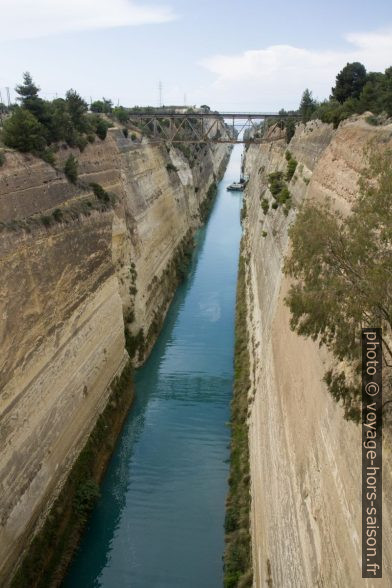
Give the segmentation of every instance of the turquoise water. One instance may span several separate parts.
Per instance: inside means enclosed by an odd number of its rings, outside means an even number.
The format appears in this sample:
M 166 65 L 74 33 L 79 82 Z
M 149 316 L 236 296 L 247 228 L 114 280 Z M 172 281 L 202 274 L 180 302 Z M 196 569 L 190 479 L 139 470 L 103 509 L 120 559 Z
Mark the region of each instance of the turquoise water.
M 102 484 L 101 497 L 92 515 L 81 545 L 63 585 L 67 588 L 214 588 L 223 586 L 222 557 L 224 549 L 224 518 L 227 487 L 230 432 L 228 426 L 233 373 L 235 295 L 240 235 L 240 214 L 241 198 L 238 193 L 226 192 L 226 185 L 239 178 L 242 147 L 235 146 L 207 225 L 197 233 L 197 244 L 188 278 L 178 289 L 153 352 L 143 367 L 136 373 L 136 397 Z

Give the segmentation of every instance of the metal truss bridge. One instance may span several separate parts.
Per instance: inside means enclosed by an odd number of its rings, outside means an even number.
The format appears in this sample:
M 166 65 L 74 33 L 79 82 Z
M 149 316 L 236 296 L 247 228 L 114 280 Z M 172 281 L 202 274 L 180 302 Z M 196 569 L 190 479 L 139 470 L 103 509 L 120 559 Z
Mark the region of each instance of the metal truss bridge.
M 266 135 L 269 125 L 269 121 L 283 122 L 288 119 L 299 120 L 299 116 L 295 115 L 272 113 L 214 112 L 200 112 L 171 113 L 163 110 L 157 111 L 151 112 L 145 112 L 129 113 L 129 121 L 134 124 L 154 140 L 164 141 L 170 143 L 186 143 L 190 144 L 205 143 L 223 143 L 238 144 L 261 143 L 266 140 Z

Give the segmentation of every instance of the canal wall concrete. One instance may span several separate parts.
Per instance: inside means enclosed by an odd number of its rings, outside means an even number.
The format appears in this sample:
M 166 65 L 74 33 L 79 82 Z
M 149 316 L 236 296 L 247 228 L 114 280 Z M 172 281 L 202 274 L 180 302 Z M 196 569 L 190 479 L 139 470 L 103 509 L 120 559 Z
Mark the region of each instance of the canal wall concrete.
M 269 142 L 248 148 L 246 156 L 246 170 L 250 178 L 245 194 L 244 247 L 246 270 L 252 384 L 249 399 L 250 444 L 254 586 L 296 587 L 323 586 L 327 587 L 390 586 L 388 576 L 392 563 L 392 473 L 390 463 L 390 437 L 386 436 L 384 446 L 384 508 L 383 547 L 385 579 L 375 581 L 361 579 L 361 427 L 344 419 L 344 410 L 333 400 L 322 379 L 333 358 L 315 342 L 296 335 L 290 328 L 290 313 L 284 302 L 291 281 L 282 272 L 283 258 L 289 250 L 288 227 L 293 222 L 299 204 L 310 197 L 323 203 L 328 197 L 343 214 L 348 214 L 358 194 L 358 177 L 366 162 L 364 150 L 371 140 L 391 147 L 391 125 L 375 128 L 366 123 L 365 116 L 343 122 L 337 130 L 318 121 L 298 126 L 289 146 L 279 131 L 272 131 Z M 268 186 L 268 174 L 280 170 L 285 172 L 287 168 L 285 153 L 288 148 L 299 164 L 289 186 L 294 205 L 286 217 L 281 207 L 263 214 L 261 198 L 273 201 Z
M 109 129 L 106 141 L 97 140 L 81 151 L 62 146 L 56 155 L 56 169 L 39 159 L 7 150 L 0 172 L 0 461 L 0 584 L 5 587 L 37 528 L 41 526 L 70 469 L 107 402 L 110 384 L 128 360 L 124 332 L 131 344 L 138 347 L 135 364 L 143 361 L 154 342 L 176 286 L 173 265 L 189 242 L 191 233 L 200 223 L 200 213 L 212 183 L 223 174 L 230 150 L 226 145 L 198 146 L 188 154 L 162 144 L 151 144 L 144 138 L 125 138 L 120 128 Z M 78 158 L 79 177 L 76 185 L 68 182 L 61 170 L 70 152 Z M 98 183 L 110 197 L 110 201 L 98 198 L 91 187 Z

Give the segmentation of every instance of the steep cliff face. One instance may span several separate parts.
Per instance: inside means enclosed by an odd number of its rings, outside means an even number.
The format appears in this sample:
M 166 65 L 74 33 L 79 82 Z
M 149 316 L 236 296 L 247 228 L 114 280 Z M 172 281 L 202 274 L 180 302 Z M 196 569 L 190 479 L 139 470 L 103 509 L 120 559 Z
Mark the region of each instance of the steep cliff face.
M 245 196 L 247 214 L 244 223 L 244 255 L 246 259 L 252 384 L 250 394 L 250 440 L 252 495 L 252 531 L 255 586 L 302 587 L 309 586 L 344 587 L 388 585 L 388 580 L 361 580 L 361 427 L 344 420 L 342 408 L 333 400 L 322 381 L 323 374 L 333 361 L 332 357 L 315 342 L 300 337 L 289 329 L 290 313 L 284 302 L 290 283 L 282 273 L 283 259 L 289 248 L 287 232 L 290 223 L 294 220 L 296 207 L 306 198 L 311 197 L 323 201 L 329 196 L 337 209 L 347 214 L 358 193 L 357 181 L 366 161 L 364 151 L 370 140 L 391 143 L 391 127 L 373 128 L 362 119 L 346 121 L 337 131 L 316 121 L 299 127 L 288 147 L 283 139 L 247 149 L 246 170 L 250 177 Z M 285 154 L 287 147 L 299 163 L 289 186 L 294 205 L 286 217 L 281 207 L 263 214 L 260 197 L 272 200 L 267 179 L 269 173 L 288 169 Z M 390 440 L 386 438 L 384 468 L 384 530 L 383 553 L 385 570 L 392 565 L 391 504 L 392 472 L 389 464 Z
M 111 129 L 105 141 L 98 140 L 81 152 L 73 150 L 79 161 L 79 179 L 76 185 L 69 183 L 62 172 L 31 156 L 8 152 L 0 173 L 0 434 L 2 448 L 0 460 L 0 585 L 5 584 L 16 561 L 62 485 L 70 468 L 107 401 L 111 381 L 122 369 L 129 357 L 125 349 L 124 327 L 131 336 L 141 330 L 150 335 L 139 356 L 140 362 L 151 347 L 176 285 L 168 283 L 173 257 L 183 241 L 200 222 L 199 209 L 211 184 L 223 171 L 229 153 L 225 146 L 205 147 L 197 153 L 192 169 L 181 153 L 173 148 L 125 139 L 119 129 Z M 57 155 L 59 170 L 71 151 L 64 147 Z M 98 184 L 115 198 L 95 194 L 90 183 Z

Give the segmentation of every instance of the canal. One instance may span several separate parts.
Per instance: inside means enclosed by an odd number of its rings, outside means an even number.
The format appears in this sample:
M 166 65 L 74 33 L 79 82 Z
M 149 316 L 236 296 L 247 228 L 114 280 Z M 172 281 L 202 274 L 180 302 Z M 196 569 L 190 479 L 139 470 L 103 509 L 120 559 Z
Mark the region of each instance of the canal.
M 242 148 L 239 144 L 234 149 L 207 224 L 196 235 L 197 244 L 188 278 L 177 291 L 156 344 L 148 360 L 135 376 L 136 397 L 102 483 L 101 496 L 93 513 L 79 549 L 63 584 L 64 588 L 221 588 L 223 581 L 222 558 L 224 550 L 224 521 L 229 465 L 230 430 L 228 426 L 233 376 L 235 298 L 239 244 L 241 235 L 240 218 L 241 195 L 226 191 L 226 185 L 239 178 Z

